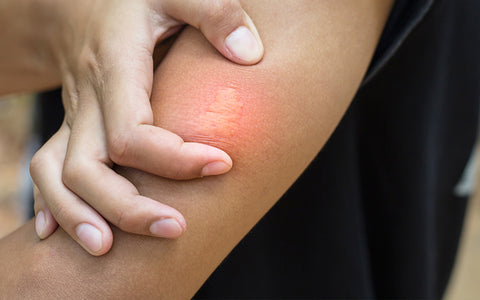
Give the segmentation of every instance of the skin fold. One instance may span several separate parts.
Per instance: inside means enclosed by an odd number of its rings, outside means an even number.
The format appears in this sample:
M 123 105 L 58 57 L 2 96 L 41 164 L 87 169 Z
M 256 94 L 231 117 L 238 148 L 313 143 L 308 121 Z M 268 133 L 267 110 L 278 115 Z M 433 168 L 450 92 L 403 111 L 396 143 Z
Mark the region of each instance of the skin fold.
M 215 93 L 213 101 L 208 104 L 208 109 L 200 115 L 196 121 L 197 123 L 198 131 L 203 132 L 204 135 L 220 135 L 228 137 L 234 136 L 238 127 L 241 126 L 241 120 L 243 113 L 243 98 L 240 98 L 235 88 L 224 87 L 226 88 L 218 88 Z
M 132 181 L 142 194 L 172 206 L 182 212 L 188 224 L 185 234 L 175 241 L 128 234 L 114 229 L 115 243 L 111 251 L 102 257 L 93 257 L 86 253 L 59 228 L 48 240 L 38 242 L 31 222 L 0 242 L 0 269 L 13 271 L 8 276 L 0 273 L 0 290 L 6 295 L 41 298 L 89 297 L 186 299 L 191 297 L 225 257 L 294 182 L 320 150 L 340 120 L 357 90 L 370 61 L 389 13 L 392 2 L 383 0 L 347 1 L 285 1 L 280 5 L 273 1 L 245 1 L 245 8 L 255 22 L 264 41 L 265 55 L 262 63 L 251 67 L 234 65 L 226 60 L 194 29 L 188 28 L 181 34 L 156 72 L 151 102 L 156 124 L 179 135 L 185 140 L 205 143 L 222 149 L 232 157 L 234 165 L 229 174 L 186 181 L 172 181 L 132 169 L 118 168 L 118 172 Z M 287 222 L 303 216 L 287 216 Z M 308 228 L 297 234 L 308 234 Z

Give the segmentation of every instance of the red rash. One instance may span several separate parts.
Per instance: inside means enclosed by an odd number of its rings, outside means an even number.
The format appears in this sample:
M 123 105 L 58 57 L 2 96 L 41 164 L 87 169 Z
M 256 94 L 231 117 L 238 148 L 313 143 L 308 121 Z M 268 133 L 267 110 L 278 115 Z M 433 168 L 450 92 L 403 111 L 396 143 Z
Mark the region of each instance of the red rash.
M 241 149 L 245 153 L 253 150 L 256 152 L 261 143 L 265 142 L 266 135 L 270 136 L 277 118 L 272 118 L 277 106 L 272 103 L 273 97 L 267 94 L 265 90 L 260 89 L 257 82 L 243 70 L 236 70 L 228 76 L 222 76 L 208 69 L 201 72 L 197 70 L 189 70 L 183 74 L 182 78 L 189 78 L 189 80 L 181 80 L 174 82 L 175 88 L 168 88 L 168 84 L 172 84 L 175 74 L 156 77 L 160 85 L 166 85 L 165 89 L 159 86 L 155 87 L 152 96 L 152 107 L 154 111 L 156 125 L 171 131 L 181 136 L 186 142 L 197 142 L 209 144 L 220 148 L 230 154 Z
M 278 87 L 284 83 L 273 76 L 271 68 L 259 65 L 253 66 L 241 66 L 230 62 L 224 58 L 200 36 L 191 35 L 191 40 L 199 39 L 207 46 L 193 49 L 180 42 L 174 45 L 165 59 L 155 73 L 151 101 L 154 117 L 154 124 L 181 136 L 187 142 L 197 142 L 212 145 L 225 151 L 235 159 L 240 158 L 236 155 L 250 157 L 275 146 L 285 136 L 278 134 L 286 124 L 287 115 L 283 103 L 278 103 L 282 97 L 278 97 Z M 193 41 L 185 39 L 184 43 L 189 45 Z M 276 140 L 272 145 L 272 139 Z
M 216 136 L 220 135 L 225 136 L 229 136 L 233 135 L 240 124 L 240 120 L 242 117 L 244 103 L 238 98 L 238 94 L 234 88 L 219 88 L 216 93 L 215 98 L 208 107 L 207 111 L 199 116 L 196 125 L 196 130 L 207 135 L 212 134 Z

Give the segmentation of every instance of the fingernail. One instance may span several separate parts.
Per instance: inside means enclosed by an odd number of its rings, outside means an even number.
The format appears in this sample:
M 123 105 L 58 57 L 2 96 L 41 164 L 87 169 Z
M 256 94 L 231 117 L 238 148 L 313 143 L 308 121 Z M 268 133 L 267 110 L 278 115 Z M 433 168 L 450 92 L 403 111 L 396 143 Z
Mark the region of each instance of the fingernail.
M 206 176 L 210 176 L 223 174 L 227 172 L 231 169 L 232 166 L 222 161 L 216 161 L 209 163 L 202 168 L 201 175 L 202 177 Z
M 248 63 L 252 63 L 257 61 L 261 58 L 262 52 L 262 47 L 253 34 L 246 26 L 240 26 L 226 37 L 225 42 L 226 47 L 231 54 L 235 57 Z
M 46 221 L 45 214 L 40 210 L 37 214 L 35 218 L 35 229 L 37 234 L 39 238 L 43 239 L 46 228 Z
M 184 230 L 177 220 L 172 218 L 164 218 L 159 220 L 152 223 L 149 229 L 152 234 L 159 237 L 170 238 L 174 238 L 180 236 L 183 232 Z
M 102 235 L 101 233 L 98 229 L 91 225 L 86 223 L 80 223 L 76 228 L 76 234 L 84 246 L 94 253 L 99 251 L 102 247 Z

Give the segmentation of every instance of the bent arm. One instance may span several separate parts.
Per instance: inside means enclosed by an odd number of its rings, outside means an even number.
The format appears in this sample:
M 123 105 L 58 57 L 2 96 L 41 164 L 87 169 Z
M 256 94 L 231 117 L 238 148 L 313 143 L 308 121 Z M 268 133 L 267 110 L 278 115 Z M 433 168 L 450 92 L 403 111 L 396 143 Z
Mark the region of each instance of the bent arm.
M 174 241 L 131 235 L 115 230 L 115 246 L 105 257 L 91 257 L 71 241 L 61 229 L 49 239 L 41 242 L 36 241 L 31 222 L 0 243 L 0 267 L 7 270 L 21 264 L 23 272 L 11 275 L 6 281 L 1 278 L 0 288 L 15 287 L 22 291 L 45 296 L 57 295 L 65 297 L 70 293 L 79 297 L 106 295 L 113 297 L 118 296 L 181 298 L 191 297 L 231 250 L 292 184 L 322 147 L 338 123 L 354 95 L 367 68 L 391 6 L 390 0 L 330 1 L 286 1 L 279 5 L 277 1 L 252 1 L 246 8 L 256 23 L 264 42 L 266 56 L 259 65 L 248 67 L 235 65 L 220 57 L 198 32 L 190 28 L 183 32 L 157 71 L 152 99 L 156 124 L 177 133 L 187 141 L 204 142 L 218 147 L 230 154 L 234 162 L 233 171 L 221 176 L 181 182 L 168 180 L 129 169 L 118 170 L 131 179 L 143 194 L 173 206 L 185 215 L 189 227 L 183 237 Z
M 18 92 L 41 90 L 50 89 L 59 86 L 61 82 L 58 70 L 52 67 L 53 58 L 46 45 L 46 41 L 52 38 L 48 35 L 47 20 L 53 16 L 46 9 L 50 0 L 35 1 L 21 0 L 5 0 L 0 2 L 0 95 Z

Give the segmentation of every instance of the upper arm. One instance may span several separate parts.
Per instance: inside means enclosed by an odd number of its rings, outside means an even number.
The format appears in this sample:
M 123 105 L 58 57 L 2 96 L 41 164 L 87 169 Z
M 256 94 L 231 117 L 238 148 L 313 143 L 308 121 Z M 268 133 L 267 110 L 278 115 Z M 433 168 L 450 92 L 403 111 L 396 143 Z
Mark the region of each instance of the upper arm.
M 202 142 L 214 145 L 224 150 L 232 156 L 235 165 L 240 167 L 245 163 L 264 163 L 263 158 L 270 164 L 278 161 L 276 156 L 294 151 L 304 158 L 300 171 L 320 149 L 334 129 L 353 97 L 363 77 L 379 38 L 390 7 L 390 1 L 315 1 L 286 1 L 280 5 L 276 5 L 277 1 L 257 1 L 249 7 L 265 43 L 265 58 L 256 66 L 240 66 L 223 59 L 198 32 L 191 28 L 187 29 L 177 41 L 155 75 L 152 103 L 157 124 L 178 134 L 188 141 Z M 300 164 L 296 159 L 294 165 Z M 258 160 L 252 159 L 253 154 Z
M 275 1 L 253 1 L 244 6 L 256 23 L 265 46 L 265 57 L 259 65 L 248 67 L 235 65 L 222 58 L 204 39 L 198 32 L 190 28 L 184 31 L 156 72 L 152 103 L 157 124 L 178 134 L 186 140 L 212 144 L 228 152 L 234 161 L 234 168 L 226 175 L 187 181 L 172 181 L 128 169 L 118 170 L 134 182 L 142 193 L 177 208 L 185 215 L 188 226 L 184 236 L 174 241 L 131 235 L 115 230 L 115 244 L 110 253 L 102 257 L 91 257 L 73 243 L 61 230 L 52 237 L 33 246 L 33 252 L 40 253 L 43 259 L 40 263 L 47 271 L 49 279 L 53 278 L 62 285 L 68 283 L 72 292 L 85 293 L 80 279 L 85 279 L 90 285 L 89 293 L 104 292 L 126 296 L 129 292 L 138 297 L 156 294 L 179 298 L 191 297 L 226 255 L 282 195 L 316 155 L 333 131 L 353 97 L 367 68 L 389 12 L 391 1 L 379 0 L 351 1 L 315 1 L 284 1 L 281 6 Z M 100 279 L 102 284 L 90 284 Z M 38 274 L 33 280 L 42 280 Z

